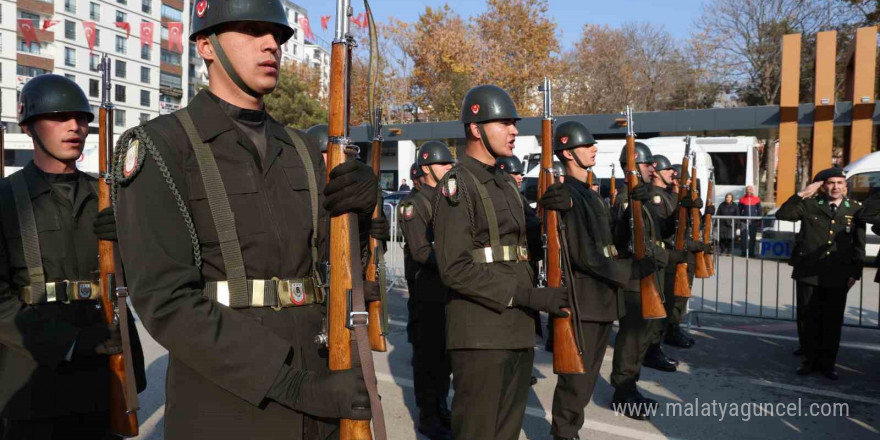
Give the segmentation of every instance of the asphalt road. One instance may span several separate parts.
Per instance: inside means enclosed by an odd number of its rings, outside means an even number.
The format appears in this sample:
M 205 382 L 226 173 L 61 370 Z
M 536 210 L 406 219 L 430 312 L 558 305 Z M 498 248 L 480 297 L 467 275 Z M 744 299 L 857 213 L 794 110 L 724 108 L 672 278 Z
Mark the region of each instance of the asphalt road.
M 815 438 L 880 439 L 880 334 L 878 330 L 848 327 L 843 330 L 843 341 L 838 360 L 839 381 L 833 382 L 817 375 L 799 378 L 794 372 L 800 360 L 790 353 L 796 345 L 796 330 L 793 322 L 706 314 L 699 314 L 700 327 L 691 328 L 697 344 L 689 350 L 666 347 L 667 353 L 683 362 L 677 373 L 666 373 L 644 368 L 639 384 L 644 394 L 660 402 L 660 413 L 648 421 L 636 421 L 617 415 L 609 408 L 612 390 L 608 382 L 613 351 L 613 335 L 593 398 L 586 412 L 587 421 L 580 438 L 613 439 L 760 439 Z M 406 290 L 394 289 L 390 294 L 391 330 L 388 353 L 374 353 L 390 440 L 424 439 L 416 433 L 414 421 L 417 417 L 412 387 L 411 350 L 405 336 Z M 167 352 L 149 337 L 138 322 L 145 350 L 149 386 L 141 396 L 141 439 L 162 439 L 165 370 L 167 365 Z M 552 398 L 556 380 L 552 371 L 552 353 L 536 350 L 535 375 L 538 380 L 531 393 L 520 439 L 549 439 Z M 536 347 L 543 347 L 543 342 L 536 337 Z

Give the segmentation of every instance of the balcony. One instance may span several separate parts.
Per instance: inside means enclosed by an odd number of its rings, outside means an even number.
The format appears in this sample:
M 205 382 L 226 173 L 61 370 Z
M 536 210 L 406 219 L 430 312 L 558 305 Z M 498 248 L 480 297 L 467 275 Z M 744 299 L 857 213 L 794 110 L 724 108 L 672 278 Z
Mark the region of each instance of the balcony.
M 49 16 L 54 15 L 55 10 L 54 1 L 50 0 L 19 0 L 16 6 L 20 9 Z
M 54 30 L 43 30 L 38 27 L 38 24 L 35 31 L 37 38 L 40 43 L 51 43 L 55 41 L 54 34 Z M 24 39 L 24 36 L 19 28 L 17 26 L 17 37 Z
M 21 65 L 43 69 L 51 73 L 54 69 L 54 58 L 49 58 L 41 56 L 28 54 L 19 52 L 17 55 L 17 63 Z
M 182 105 L 166 102 L 159 101 L 159 114 L 162 115 L 173 113 L 181 108 Z

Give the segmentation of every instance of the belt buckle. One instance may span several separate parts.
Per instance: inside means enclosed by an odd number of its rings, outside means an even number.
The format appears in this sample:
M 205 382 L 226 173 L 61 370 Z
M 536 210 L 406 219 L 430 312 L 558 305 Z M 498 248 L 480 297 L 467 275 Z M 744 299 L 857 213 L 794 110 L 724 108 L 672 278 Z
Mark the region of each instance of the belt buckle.
M 83 300 L 90 299 L 92 295 L 92 286 L 90 282 L 80 282 L 82 283 L 76 282 L 78 283 L 73 283 L 77 297 L 77 299 Z
M 306 295 L 304 282 L 300 279 L 298 280 L 289 280 L 291 299 L 292 303 L 299 306 L 305 304 L 306 300 Z

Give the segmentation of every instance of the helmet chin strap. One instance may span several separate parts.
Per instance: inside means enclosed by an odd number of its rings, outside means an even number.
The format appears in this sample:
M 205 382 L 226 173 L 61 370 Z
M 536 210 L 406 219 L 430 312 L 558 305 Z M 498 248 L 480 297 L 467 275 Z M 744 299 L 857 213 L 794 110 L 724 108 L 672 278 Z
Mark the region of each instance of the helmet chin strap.
M 481 140 L 484 146 L 492 157 L 497 160 L 498 156 L 494 151 L 489 143 L 488 138 L 484 129 L 483 123 L 476 123 L 478 127 L 481 136 Z
M 219 61 L 225 71 L 232 81 L 236 84 L 238 88 L 254 98 L 261 99 L 263 95 L 259 94 L 248 86 L 240 77 L 235 70 L 218 40 L 216 33 L 211 33 L 208 38 L 212 45 Z
M 657 174 L 660 178 L 663 183 L 667 186 L 673 185 L 672 184 L 672 183 L 666 180 L 666 179 L 660 171 L 657 171 Z
M 578 156 L 572 151 L 572 157 L 573 157 L 576 164 L 581 168 L 586 170 L 590 168 L 586 166 L 580 161 L 580 160 Z
M 60 162 L 67 164 L 69 161 L 64 160 L 60 158 L 52 153 L 46 148 L 39 135 L 35 128 L 34 122 L 32 120 L 27 123 L 28 129 L 36 143 L 42 151 L 54 159 Z

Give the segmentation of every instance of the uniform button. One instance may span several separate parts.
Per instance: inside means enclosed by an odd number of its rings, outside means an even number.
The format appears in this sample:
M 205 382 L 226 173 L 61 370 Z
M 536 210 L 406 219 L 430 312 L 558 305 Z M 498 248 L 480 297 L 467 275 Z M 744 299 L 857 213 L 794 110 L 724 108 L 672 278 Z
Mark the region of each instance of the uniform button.
M 831 223 L 834 224 L 835 224 L 835 220 L 831 220 Z
M 831 242 L 829 239 L 828 244 L 832 244 L 832 240 Z
M 830 251 L 829 251 L 825 253 L 827 254 L 825 255 L 830 255 Z
M 828 232 L 830 233 L 828 234 L 833 235 L 834 231 L 833 230 Z

